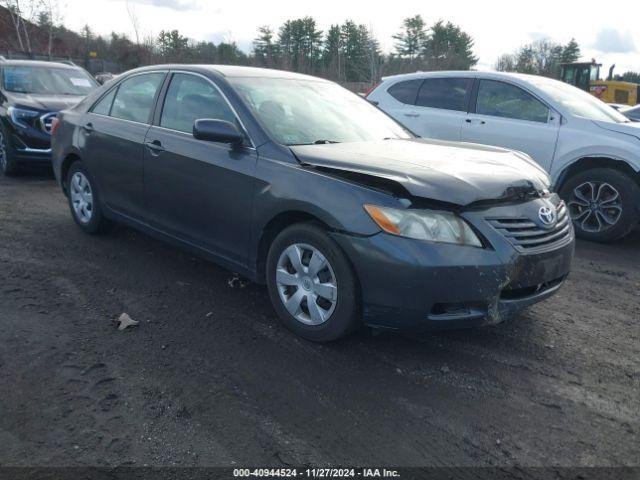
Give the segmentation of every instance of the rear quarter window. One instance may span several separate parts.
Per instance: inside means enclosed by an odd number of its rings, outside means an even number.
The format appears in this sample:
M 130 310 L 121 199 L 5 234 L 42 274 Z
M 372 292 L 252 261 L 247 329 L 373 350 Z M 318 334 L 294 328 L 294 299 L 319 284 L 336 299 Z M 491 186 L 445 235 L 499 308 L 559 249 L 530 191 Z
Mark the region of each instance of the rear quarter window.
M 414 105 L 418 91 L 423 80 L 421 79 L 417 79 L 415 80 L 403 81 L 396 83 L 387 89 L 387 91 L 390 95 L 401 103 Z

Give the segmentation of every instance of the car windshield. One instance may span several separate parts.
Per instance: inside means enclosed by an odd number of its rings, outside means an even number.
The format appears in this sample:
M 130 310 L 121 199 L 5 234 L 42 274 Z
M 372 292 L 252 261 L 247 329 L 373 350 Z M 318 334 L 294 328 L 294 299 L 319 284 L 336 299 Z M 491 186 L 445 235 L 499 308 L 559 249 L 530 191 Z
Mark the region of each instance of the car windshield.
M 575 87 L 558 81 L 541 81 L 535 83 L 537 87 L 552 98 L 556 102 L 569 110 L 572 114 L 592 120 L 609 122 L 622 123 L 629 122 L 629 119 L 602 101 L 586 92 Z
M 411 134 L 389 117 L 364 99 L 333 83 L 322 81 L 274 78 L 239 77 L 228 79 L 244 99 L 265 128 L 277 142 L 286 145 L 370 141 L 394 138 L 410 138 Z
M 7 66 L 2 68 L 2 83 L 5 90 L 16 93 L 52 95 L 86 95 L 98 86 L 96 82 L 86 73 L 79 69 L 24 66 Z

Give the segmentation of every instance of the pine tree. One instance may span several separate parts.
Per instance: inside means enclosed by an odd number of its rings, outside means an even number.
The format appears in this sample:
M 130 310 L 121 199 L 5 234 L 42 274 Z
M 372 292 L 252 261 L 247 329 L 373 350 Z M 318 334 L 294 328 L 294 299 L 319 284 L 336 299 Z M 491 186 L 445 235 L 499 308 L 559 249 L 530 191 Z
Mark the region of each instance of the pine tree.
M 392 37 L 397 41 L 395 47 L 396 53 L 402 57 L 406 57 L 410 60 L 415 59 L 419 54 L 427 37 L 427 33 L 425 29 L 425 22 L 419 14 L 414 16 L 404 19 L 402 26 L 402 30 Z
M 579 45 L 573 37 L 562 49 L 561 60 L 562 63 L 572 63 L 578 61 L 581 55 L 581 53 Z
M 473 46 L 474 42 L 470 35 L 460 29 L 460 27 L 449 22 L 445 24 L 441 19 L 431 27 L 427 38 L 424 43 L 422 52 L 427 66 L 432 70 L 467 70 L 476 65 L 479 59 L 473 54 Z

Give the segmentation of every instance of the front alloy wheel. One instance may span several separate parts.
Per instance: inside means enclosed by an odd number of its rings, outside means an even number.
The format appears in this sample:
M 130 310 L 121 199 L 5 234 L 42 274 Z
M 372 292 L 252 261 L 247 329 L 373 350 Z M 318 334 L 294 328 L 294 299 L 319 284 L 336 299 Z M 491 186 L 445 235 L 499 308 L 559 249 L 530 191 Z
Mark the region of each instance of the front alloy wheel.
M 11 175 L 15 173 L 17 169 L 15 162 L 11 157 L 11 153 L 7 144 L 7 138 L 2 128 L 0 126 L 0 171 L 6 175 Z
M 572 197 L 567 203 L 570 214 L 573 221 L 579 224 L 581 229 L 586 232 L 599 233 L 615 225 L 620 219 L 623 212 L 623 208 L 619 192 L 611 185 L 605 182 L 590 181 L 585 182 L 574 188 Z
M 586 170 L 569 177 L 560 190 L 560 195 L 565 201 L 575 228 L 576 235 L 587 240 L 602 242 L 610 242 L 622 238 L 633 230 L 637 226 L 640 214 L 640 187 L 635 179 L 620 170 L 604 167 L 600 167 Z
M 310 245 L 302 243 L 291 244 L 281 255 L 277 263 L 276 282 L 280 298 L 288 312 L 299 321 L 307 325 L 319 325 L 327 321 L 333 313 L 336 307 L 338 287 L 335 274 L 331 265 L 318 249 Z
M 337 243 L 321 226 L 314 223 L 300 223 L 288 227 L 278 234 L 271 244 L 266 260 L 266 277 L 270 298 L 275 310 L 285 326 L 300 336 L 309 340 L 320 342 L 332 341 L 347 335 L 360 325 L 358 285 L 355 274 L 346 255 Z

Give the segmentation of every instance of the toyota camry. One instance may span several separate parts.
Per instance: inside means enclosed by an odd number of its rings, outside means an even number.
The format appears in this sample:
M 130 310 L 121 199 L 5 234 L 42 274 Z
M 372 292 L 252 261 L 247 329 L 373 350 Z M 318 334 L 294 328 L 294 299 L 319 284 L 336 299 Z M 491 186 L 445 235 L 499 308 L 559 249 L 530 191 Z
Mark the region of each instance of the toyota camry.
M 125 224 L 193 252 L 257 282 L 266 283 L 274 309 L 285 325 L 300 336 L 317 342 L 340 338 L 363 324 L 378 328 L 415 331 L 496 324 L 518 311 L 557 292 L 569 272 L 574 249 L 574 232 L 565 204 L 550 189 L 549 175 L 525 154 L 501 148 L 418 138 L 364 99 L 329 81 L 288 72 L 243 67 L 170 65 L 137 68 L 102 87 L 74 107 L 61 113 L 52 123 L 54 169 L 77 225 L 89 235 L 107 231 L 115 222 Z

